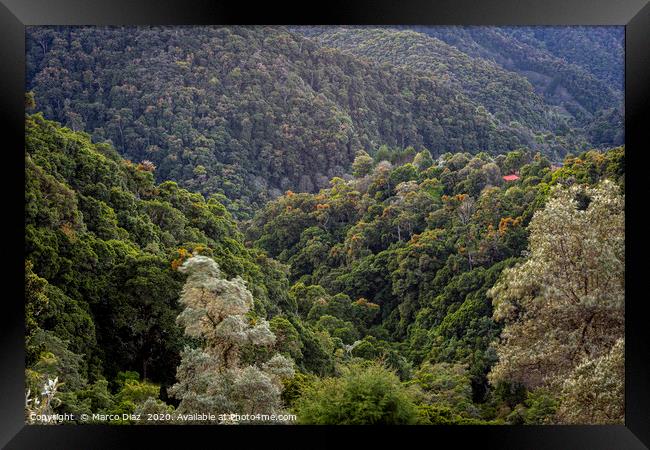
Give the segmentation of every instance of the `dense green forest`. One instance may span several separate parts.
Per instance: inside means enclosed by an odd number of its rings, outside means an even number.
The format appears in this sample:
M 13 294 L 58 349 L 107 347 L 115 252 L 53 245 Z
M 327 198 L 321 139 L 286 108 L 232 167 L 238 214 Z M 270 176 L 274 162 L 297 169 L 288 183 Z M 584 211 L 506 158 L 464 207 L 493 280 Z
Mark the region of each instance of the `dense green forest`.
M 513 70 L 525 76 L 546 99 L 563 106 L 573 114 L 594 114 L 600 110 L 614 108 L 623 95 L 624 67 L 622 63 L 624 42 L 624 34 L 616 27 L 593 27 L 412 27 L 418 31 L 439 39 L 461 50 L 469 55 L 493 61 L 503 68 Z
M 73 28 L 35 27 L 28 32 L 28 93 L 26 97 L 25 218 L 26 422 L 35 423 L 34 414 L 74 414 L 78 423 L 269 423 L 255 414 L 290 415 L 303 424 L 526 424 L 623 423 L 623 361 L 625 152 L 619 123 L 596 120 L 608 111 L 620 111 L 617 68 L 606 69 L 598 55 L 611 55 L 616 41 L 606 29 L 593 31 L 599 42 L 592 60 L 586 57 L 580 28 L 557 45 L 557 29 L 491 30 L 513 45 L 529 40 L 531 59 L 547 55 L 576 62 L 565 66 L 587 78 L 571 78 L 587 90 L 607 85 L 608 94 L 596 103 L 576 91 L 570 101 L 555 104 L 523 75 L 484 53 L 489 30 L 471 30 L 472 40 L 434 29 L 230 27 L 226 28 Z M 203 414 L 252 414 L 249 419 L 206 418 Z M 593 139 L 588 122 L 597 126 L 614 140 Z M 565 106 L 580 103 L 580 114 Z
M 157 181 L 174 180 L 184 187 L 208 195 L 220 192 L 222 202 L 237 218 L 248 218 L 265 203 L 288 189 L 313 193 L 326 186 L 332 177 L 346 175 L 359 148 L 373 155 L 381 145 L 398 148 L 428 149 L 435 157 L 447 152 L 461 152 L 498 154 L 522 146 L 543 152 L 557 163 L 568 153 L 622 144 L 620 100 L 589 77 L 566 76 L 583 89 L 561 107 L 544 101 L 525 77 L 481 58 L 473 57 L 424 33 L 383 30 L 350 30 L 301 33 L 279 27 L 200 27 L 159 28 L 35 27 L 27 33 L 27 80 L 45 117 L 90 133 L 95 141 L 109 140 L 122 155 L 135 161 L 150 160 L 155 164 Z

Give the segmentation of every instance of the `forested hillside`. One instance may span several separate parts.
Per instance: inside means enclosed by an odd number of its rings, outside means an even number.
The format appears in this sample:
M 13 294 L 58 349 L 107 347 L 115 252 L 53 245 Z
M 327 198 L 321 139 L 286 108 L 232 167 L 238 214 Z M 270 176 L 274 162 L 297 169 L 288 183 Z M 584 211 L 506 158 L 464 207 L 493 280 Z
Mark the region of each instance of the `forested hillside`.
M 521 40 L 545 49 L 551 54 L 584 69 L 599 80 L 608 83 L 616 95 L 622 95 L 624 86 L 624 67 L 621 63 L 624 46 L 624 33 L 622 29 L 615 27 L 586 27 L 535 27 L 527 29 L 517 28 L 505 28 L 506 33 Z
M 579 126 L 586 128 L 589 141 L 595 144 L 610 145 L 619 145 L 623 143 L 623 110 L 622 105 L 624 77 L 623 51 L 624 47 L 624 33 L 620 27 L 412 27 L 425 34 L 437 38 L 461 50 L 471 56 L 484 58 L 526 77 L 535 86 L 535 91 L 549 103 L 560 107 L 575 118 Z
M 272 347 L 298 370 L 284 382 L 283 404 L 305 421 L 329 421 L 330 396 L 343 389 L 370 389 L 377 382 L 405 406 L 404 417 L 389 419 L 402 423 L 553 422 L 566 409 L 563 386 L 517 378 L 518 358 L 505 359 L 491 347 L 503 329 L 503 305 L 493 317 L 492 298 L 502 306 L 509 288 L 494 288 L 507 267 L 524 271 L 531 224 L 537 220 L 537 239 L 565 240 L 581 246 L 581 234 L 593 229 L 621 239 L 611 228 L 613 217 L 622 217 L 623 149 L 568 158 L 563 168 L 554 170 L 544 156 L 519 151 L 493 158 L 489 154 L 445 154 L 436 162 L 424 151 L 411 162 L 397 166 L 359 154 L 355 160 L 355 178 L 347 182 L 338 178 L 317 194 L 288 192 L 264 208 L 246 228 L 248 246 L 220 202 L 184 190 L 171 181 L 155 185 L 151 166 L 123 161 L 109 145 L 91 143 L 89 136 L 63 128 L 37 114 L 27 118 L 26 254 L 28 383 L 33 393 L 44 380 L 57 378 L 62 383 L 57 411 L 75 413 L 103 412 L 166 411 L 178 404 L 169 391 L 182 400 L 179 412 L 191 409 L 184 383 L 170 388 L 196 356 L 181 352 L 184 346 L 202 341 L 203 331 L 182 334 L 181 324 L 191 327 L 192 313 L 179 323 L 181 287 L 189 282 L 177 269 L 204 254 L 218 263 L 217 277 L 241 276 L 246 282 L 231 292 L 250 292 L 251 303 L 240 320 L 261 326 L 270 337 L 243 345 L 242 361 L 266 360 L 277 369 L 278 357 L 268 360 Z M 611 300 L 600 319 L 585 324 L 593 364 L 598 365 L 622 333 L 622 301 L 616 287 L 601 277 L 621 277 L 611 264 L 621 263 L 622 240 L 595 244 L 614 246 L 588 272 L 598 294 Z M 545 266 L 560 256 L 581 265 L 583 252 L 604 250 L 574 247 L 560 254 L 544 254 Z M 583 320 L 592 292 L 580 294 L 573 322 Z M 559 361 L 564 379 L 574 376 L 578 361 Z M 521 179 L 504 183 L 500 174 L 519 171 Z M 567 209 L 564 223 L 553 223 L 557 207 Z M 552 330 L 560 325 L 544 318 L 538 325 Z M 580 208 L 595 209 L 589 218 L 580 218 Z M 565 421 L 585 421 L 586 413 Z M 616 421 L 617 414 L 597 420 Z M 617 398 L 602 401 L 616 406 Z M 496 381 L 489 384 L 491 369 Z M 587 222 L 576 228 L 578 218 Z
M 494 122 L 506 124 L 516 122 L 533 131 L 541 131 L 556 130 L 561 124 L 566 126 L 566 120 L 562 121 L 559 114 L 548 107 L 539 96 L 534 93 L 532 85 L 523 77 L 513 72 L 506 71 L 495 63 L 481 58 L 474 58 L 447 44 L 438 39 L 410 30 L 400 31 L 388 28 L 346 27 L 300 27 L 295 30 L 315 39 L 323 45 L 379 63 L 383 66 L 394 66 L 443 81 L 455 91 L 465 93 L 468 101 L 488 112 Z
M 498 153 L 525 147 L 540 150 L 556 162 L 568 153 L 582 151 L 594 146 L 621 145 L 619 116 L 600 117 L 589 131 L 564 110 L 544 103 L 524 77 L 483 59 L 472 57 L 451 46 L 421 33 L 380 30 L 365 32 L 348 30 L 323 39 L 312 39 L 280 27 L 95 28 L 66 27 L 60 28 L 33 28 L 27 35 L 28 88 L 34 91 L 37 105 L 47 118 L 92 135 L 95 141 L 109 140 L 122 155 L 137 162 L 150 159 L 157 168 L 157 181 L 173 180 L 188 188 L 208 195 L 218 193 L 228 209 L 239 218 L 249 217 L 257 208 L 288 189 L 310 193 L 326 186 L 330 178 L 347 174 L 358 149 L 373 154 L 382 145 L 397 148 L 427 149 L 435 156 L 447 152 Z M 611 109 L 621 101 L 590 88 L 586 80 L 578 83 Z
M 286 278 L 283 268 L 254 249 L 246 248 L 237 226 L 222 204 L 212 198 L 206 201 L 203 196 L 180 189 L 174 181 L 155 185 L 152 166 L 123 160 L 113 148 L 103 144 L 92 144 L 88 135 L 63 128 L 37 114 L 26 119 L 26 282 L 32 286 L 27 293 L 27 317 L 29 340 L 28 364 L 39 366 L 43 348 L 55 355 L 61 364 L 74 363 L 74 367 L 54 367 L 77 379 L 95 380 L 101 375 L 113 380 L 118 371 L 135 370 L 149 380 L 163 383 L 173 381 L 183 336 L 175 323 L 183 277 L 175 270 L 189 252 L 197 251 L 218 259 L 221 270 L 230 277 L 240 275 L 249 283 L 255 300 L 256 312 L 263 315 L 279 311 L 288 300 Z M 77 389 L 82 385 L 70 382 L 65 389 Z
M 270 423 L 341 424 L 621 424 L 624 418 L 625 175 L 618 34 L 609 28 L 301 27 L 35 27 L 28 29 L 25 133 L 25 219 L 26 423 L 51 414 L 72 414 L 75 423 Z

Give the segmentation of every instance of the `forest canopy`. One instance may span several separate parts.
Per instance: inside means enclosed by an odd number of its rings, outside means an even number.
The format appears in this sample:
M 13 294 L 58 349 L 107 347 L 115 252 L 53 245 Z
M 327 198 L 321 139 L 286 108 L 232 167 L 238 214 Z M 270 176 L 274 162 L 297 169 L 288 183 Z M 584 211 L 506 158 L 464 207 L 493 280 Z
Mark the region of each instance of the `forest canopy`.
M 92 423 L 156 423 L 268 423 L 272 414 L 280 424 L 619 424 L 624 420 L 625 166 L 619 29 L 606 27 L 565 29 L 422 27 L 31 27 L 28 31 L 25 133 L 25 223 L 26 423 L 43 414 L 89 414 Z
M 569 153 L 622 145 L 622 94 L 585 71 L 556 56 L 551 57 L 545 45 L 526 44 L 526 64 L 507 66 L 497 56 L 492 60 L 446 43 L 428 29 L 422 32 L 387 29 L 248 27 L 33 27 L 27 33 L 27 84 L 44 116 L 76 130 L 89 132 L 95 141 L 109 141 L 124 156 L 134 161 L 150 160 L 157 168 L 156 181 L 172 180 L 189 189 L 208 195 L 216 194 L 236 217 L 248 218 L 267 201 L 289 190 L 314 193 L 328 185 L 330 178 L 347 174 L 358 150 L 375 155 L 382 145 L 399 150 L 412 146 L 417 152 L 427 148 L 436 157 L 446 152 L 488 153 L 493 155 L 525 147 L 541 152 L 558 163 Z M 616 44 L 617 28 L 580 31 L 586 36 L 598 32 L 613 65 L 623 65 Z M 495 30 L 500 50 L 519 55 L 522 40 Z M 549 73 L 562 75 L 541 90 L 538 78 L 549 79 Z M 447 40 L 460 30 L 446 32 Z

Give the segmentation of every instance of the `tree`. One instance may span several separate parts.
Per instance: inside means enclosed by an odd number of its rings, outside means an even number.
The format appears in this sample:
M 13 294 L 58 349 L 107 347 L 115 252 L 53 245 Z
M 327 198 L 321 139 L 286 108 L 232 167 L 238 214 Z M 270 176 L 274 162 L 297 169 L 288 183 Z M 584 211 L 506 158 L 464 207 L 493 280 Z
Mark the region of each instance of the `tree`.
M 34 96 L 34 93 L 30 91 L 25 93 L 24 105 L 26 111 L 32 110 L 36 108 L 36 104 Z
M 434 161 L 430 152 L 426 149 L 416 154 L 413 163 L 418 169 L 422 171 L 427 169 L 433 165 Z
M 374 161 L 378 163 L 378 162 L 385 161 L 389 161 L 391 156 L 391 152 L 388 147 L 388 146 L 384 144 L 379 147 L 379 148 L 375 154 Z
M 414 378 L 414 382 L 421 386 L 424 392 L 427 405 L 446 406 L 452 409 L 455 413 L 467 416 L 478 416 L 478 412 L 472 401 L 472 392 L 470 376 L 465 366 L 461 364 L 442 363 L 432 364 L 426 361 L 415 374 Z
M 46 419 L 40 418 L 46 416 L 51 416 L 54 412 L 53 407 L 60 405 L 60 400 L 57 396 L 59 385 L 58 376 L 53 379 L 48 379 L 44 384 L 41 392 L 32 394 L 31 389 L 28 388 L 25 397 L 25 416 L 26 422 L 32 424 L 46 422 Z M 52 423 L 57 423 L 58 419 L 52 419 Z
M 366 362 L 364 363 L 355 363 L 343 368 L 343 375 L 339 378 L 328 378 L 319 380 L 306 388 L 303 394 L 297 401 L 296 409 L 299 422 L 307 424 L 344 424 L 349 425 L 372 424 L 414 424 L 417 420 L 417 411 L 415 405 L 415 396 L 413 391 L 401 384 L 397 375 L 376 363 Z
M 181 400 L 178 411 L 189 413 L 216 413 L 278 414 L 282 407 L 281 396 L 282 380 L 293 376 L 293 361 L 277 353 L 268 361 L 244 367 L 240 367 L 240 353 L 243 346 L 272 346 L 276 340 L 266 320 L 260 319 L 252 326 L 246 316 L 253 305 L 253 298 L 240 277 L 229 280 L 222 278 L 218 264 L 207 256 L 193 256 L 184 262 L 179 271 L 189 274 L 179 301 L 185 308 L 178 318 L 178 324 L 184 327 L 186 336 L 198 339 L 203 345 L 199 348 L 186 348 L 177 371 L 178 382 L 169 390 L 171 394 Z
M 359 151 L 356 156 L 353 162 L 352 167 L 354 176 L 360 178 L 365 176 L 369 174 L 372 170 L 374 163 L 373 158 L 369 156 L 367 152 L 363 151 Z
M 33 273 L 33 265 L 31 261 L 25 261 L 25 317 L 26 335 L 29 336 L 33 334 L 38 327 L 38 323 L 39 317 L 48 306 L 49 300 L 45 292 L 47 284 L 46 280 Z
M 303 344 L 297 331 L 290 321 L 283 317 L 277 316 L 269 321 L 271 331 L 273 332 L 276 337 L 276 348 L 279 352 L 288 356 L 295 360 L 300 360 L 303 356 L 301 351 Z
M 595 188 L 576 186 L 568 188 L 556 187 L 545 208 L 535 214 L 529 226 L 530 235 L 529 256 L 525 262 L 511 269 L 505 270 L 497 284 L 489 292 L 495 308 L 494 318 L 505 323 L 500 342 L 496 344 L 499 361 L 489 375 L 493 383 L 503 380 L 520 382 L 530 389 L 540 386 L 549 386 L 558 392 L 562 384 L 578 366 L 606 355 L 623 334 L 624 316 L 624 202 L 617 185 L 610 181 L 605 181 Z M 582 406 L 591 409 L 590 403 Z
M 557 418 L 561 423 L 580 424 L 620 424 L 624 422 L 624 377 L 625 373 L 624 356 L 624 340 L 620 338 L 608 353 L 598 358 L 587 360 L 579 365 L 563 384 L 560 407 L 557 414 Z

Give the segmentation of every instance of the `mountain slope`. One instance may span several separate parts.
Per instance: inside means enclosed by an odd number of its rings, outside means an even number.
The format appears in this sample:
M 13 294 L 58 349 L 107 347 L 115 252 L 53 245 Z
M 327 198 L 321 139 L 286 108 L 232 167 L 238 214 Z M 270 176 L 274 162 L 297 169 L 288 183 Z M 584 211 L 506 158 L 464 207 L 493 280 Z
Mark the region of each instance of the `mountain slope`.
M 360 57 L 412 70 L 418 70 L 445 81 L 454 89 L 467 95 L 469 101 L 481 106 L 502 123 L 518 122 L 535 131 L 548 130 L 562 137 L 552 150 L 538 142 L 536 148 L 557 159 L 561 158 L 565 149 L 575 143 L 566 137 L 588 142 L 590 146 L 604 148 L 623 144 L 622 80 L 623 50 L 617 29 L 610 27 L 503 27 L 387 27 L 381 28 L 359 27 L 295 27 L 296 31 L 315 39 L 320 43 Z
M 135 370 L 152 381 L 173 382 L 178 353 L 182 349 L 183 337 L 174 320 L 179 311 L 177 301 L 183 278 L 174 267 L 194 250 L 218 259 L 220 267 L 229 277 L 240 275 L 250 283 L 255 300 L 256 312 L 263 315 L 280 311 L 287 299 L 283 283 L 286 277 L 277 264 L 256 252 L 245 247 L 241 233 L 223 205 L 212 199 L 206 201 L 201 195 L 181 189 L 173 181 L 155 185 L 150 167 L 121 159 L 115 150 L 103 144 L 92 144 L 88 135 L 69 130 L 36 114 L 26 118 L 25 257 L 29 271 L 45 285 L 45 295 L 50 299 L 40 308 L 27 308 L 28 322 L 67 342 L 68 351 L 84 356 L 81 372 L 91 378 L 114 376 L 117 371 Z
M 495 117 L 475 99 L 477 81 L 450 82 L 436 73 L 428 74 L 403 64 L 386 66 L 336 51 L 279 27 L 237 27 L 129 28 L 41 27 L 28 29 L 28 88 L 34 90 L 37 106 L 47 117 L 91 134 L 96 141 L 110 140 L 125 157 L 138 161 L 149 160 L 156 164 L 158 181 L 170 179 L 207 195 L 216 194 L 238 217 L 245 217 L 284 190 L 314 191 L 327 185 L 327 179 L 347 173 L 356 152 L 363 149 L 372 154 L 379 146 L 428 148 L 434 155 L 459 151 L 498 153 L 522 146 L 539 147 L 549 135 L 554 116 L 544 109 L 523 79 L 509 76 L 498 68 L 475 62 L 447 46 L 448 57 L 458 57 L 463 71 L 483 70 L 482 77 L 495 77 L 501 98 L 483 99 L 499 116 Z M 584 144 L 570 139 L 551 146 L 554 159 L 567 152 L 584 148 Z M 420 36 L 412 32 L 408 38 L 415 40 Z
M 624 52 L 623 45 L 623 33 L 620 27 L 442 27 L 413 27 L 417 31 L 439 39 L 470 55 L 491 60 L 506 69 L 514 71 L 528 78 L 539 94 L 552 104 L 562 106 L 583 125 L 600 111 L 613 109 L 622 114 Z M 621 145 L 622 141 L 611 144 Z
M 478 58 L 473 58 L 438 39 L 414 31 L 406 30 L 400 31 L 388 28 L 348 27 L 298 27 L 293 29 L 315 39 L 324 46 L 335 48 L 349 54 L 365 58 L 389 66 L 395 66 L 412 71 L 417 71 L 444 82 L 452 89 L 465 95 L 468 101 L 486 109 L 500 121 L 507 124 L 512 121 L 517 121 L 534 130 L 551 129 L 552 118 L 548 107 L 533 91 L 532 87 L 525 78 L 505 70 L 493 62 Z
M 592 26 L 574 26 L 570 27 L 544 27 L 518 28 L 506 28 L 505 31 L 511 36 L 545 49 L 554 56 L 561 58 L 582 68 L 601 81 L 610 83 L 610 87 L 617 95 L 621 94 L 624 88 L 624 66 L 623 62 L 624 48 L 624 32 L 622 27 Z

